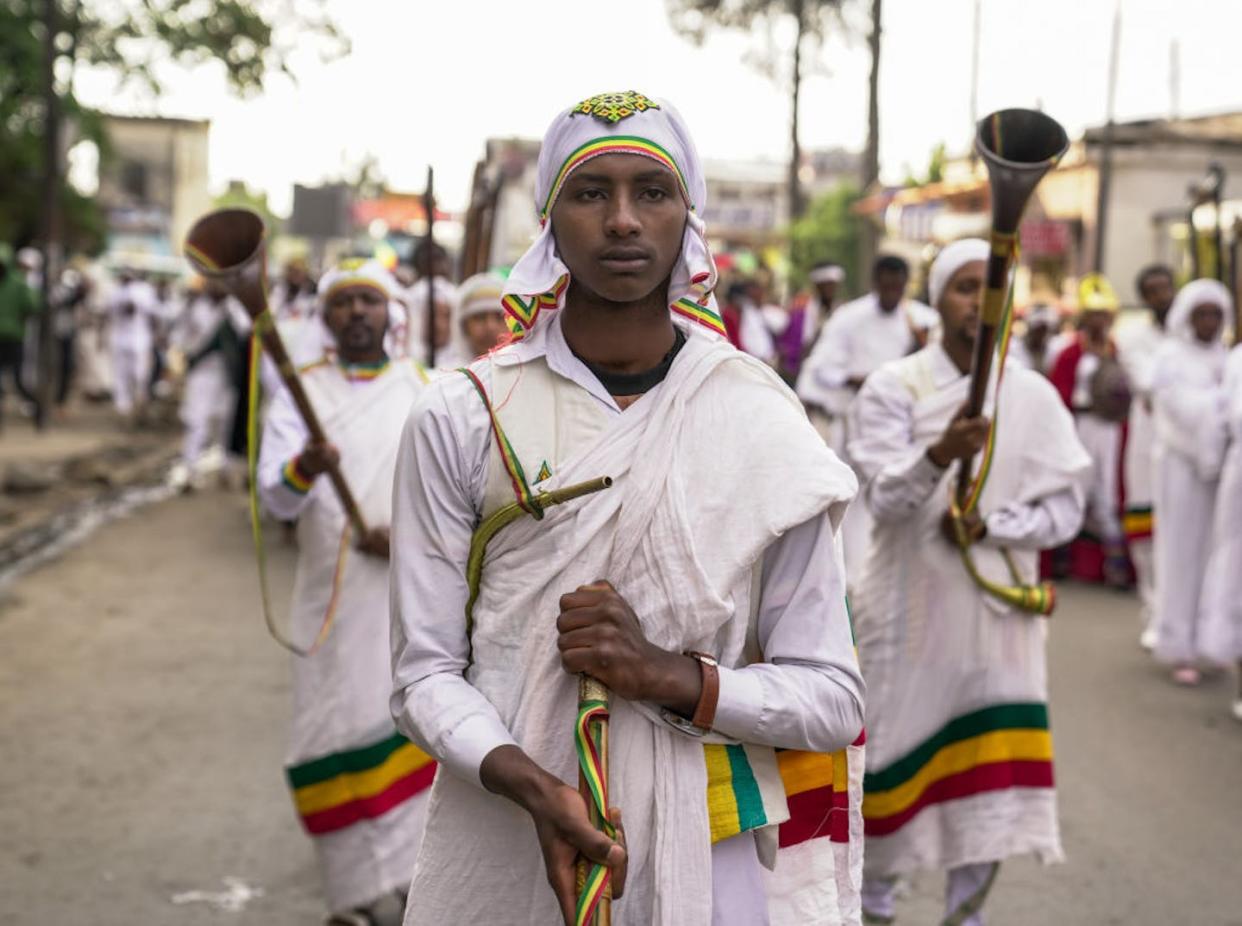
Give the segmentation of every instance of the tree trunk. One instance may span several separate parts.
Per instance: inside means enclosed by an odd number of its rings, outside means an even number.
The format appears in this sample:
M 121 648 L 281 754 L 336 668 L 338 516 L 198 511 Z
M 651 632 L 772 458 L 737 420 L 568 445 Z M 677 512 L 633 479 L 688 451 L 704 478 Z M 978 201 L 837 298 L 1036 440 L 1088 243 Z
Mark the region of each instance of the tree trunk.
M 804 0 L 793 0 L 792 9 L 796 22 L 796 34 L 793 54 L 791 124 L 791 150 L 788 181 L 789 215 L 790 225 L 804 213 L 804 204 L 799 174 L 801 155 L 799 136 L 799 112 L 800 86 L 802 78 L 801 65 L 801 46 L 805 30 Z
M 861 187 L 864 195 L 879 178 L 879 118 L 878 95 L 881 44 L 882 0 L 872 0 L 871 9 L 872 26 L 868 42 L 871 59 L 869 83 L 868 128 L 866 145 L 861 167 Z M 856 270 L 859 282 L 868 279 L 870 266 L 876 255 L 878 244 L 878 231 L 871 218 L 864 218 L 860 237 L 859 266 Z
M 44 50 L 43 72 L 44 92 L 44 175 L 43 179 L 41 229 L 43 263 L 42 268 L 42 310 L 38 320 L 36 403 L 35 425 L 40 431 L 45 427 L 53 396 L 56 368 L 53 335 L 53 311 L 51 295 L 59 273 L 61 253 L 58 216 L 60 196 L 60 102 L 55 84 L 56 38 L 59 26 L 57 0 L 43 0 Z

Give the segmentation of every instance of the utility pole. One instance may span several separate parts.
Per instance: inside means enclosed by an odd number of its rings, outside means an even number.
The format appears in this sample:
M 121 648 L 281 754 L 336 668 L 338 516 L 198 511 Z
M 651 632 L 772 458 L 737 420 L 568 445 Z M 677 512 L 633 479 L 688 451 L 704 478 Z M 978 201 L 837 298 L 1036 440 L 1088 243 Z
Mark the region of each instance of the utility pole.
M 1096 216 L 1096 229 L 1093 268 L 1098 274 L 1103 272 L 1107 226 L 1107 216 L 1111 189 L 1114 133 L 1115 123 L 1115 99 L 1118 71 L 1119 48 L 1121 33 L 1121 0 L 1116 0 L 1113 19 L 1107 97 L 1107 111 L 1100 154 Z
M 981 36 L 981 0 L 975 0 L 974 7 L 972 46 L 972 59 L 970 105 L 970 134 L 972 158 L 976 157 L 973 142 L 976 134 L 979 119 L 978 108 L 979 63 Z
M 55 67 L 57 58 L 56 39 L 59 27 L 57 0 L 43 0 L 43 30 L 44 150 L 44 173 L 42 189 L 41 242 L 43 256 L 41 287 L 42 311 L 38 324 L 36 397 L 38 401 L 35 423 L 36 429 L 43 430 L 46 426 L 53 395 L 54 360 L 52 291 L 58 275 L 61 255 L 59 211 L 60 189 L 60 102 L 55 82 Z
M 804 204 L 799 173 L 801 164 L 801 152 L 799 136 L 799 111 L 801 74 L 801 48 L 805 27 L 804 0 L 793 0 L 792 11 L 796 20 L 796 29 L 793 56 L 791 133 L 791 152 L 788 181 L 789 219 L 791 224 L 801 216 L 804 210 Z
M 868 128 L 866 144 L 861 167 L 860 186 L 864 196 L 879 177 L 879 134 L 880 130 L 878 100 L 878 90 L 881 46 L 882 0 L 871 0 L 871 30 L 868 41 L 868 45 L 871 58 L 869 81 Z M 878 232 L 872 220 L 863 218 L 861 224 L 859 267 L 855 268 L 857 281 L 866 281 L 878 248 Z
M 1170 119 L 1177 119 L 1180 115 L 1180 85 L 1181 81 L 1180 68 L 1180 44 L 1177 38 L 1173 38 L 1170 42 L 1169 55 L 1169 69 Z

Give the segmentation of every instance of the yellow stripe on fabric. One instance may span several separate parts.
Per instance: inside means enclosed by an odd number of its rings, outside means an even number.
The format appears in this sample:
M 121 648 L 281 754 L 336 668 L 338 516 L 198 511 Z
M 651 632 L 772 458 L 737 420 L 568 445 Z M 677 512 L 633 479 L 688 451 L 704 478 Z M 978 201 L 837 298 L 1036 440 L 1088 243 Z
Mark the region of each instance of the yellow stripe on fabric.
M 777 752 L 778 766 L 786 794 L 790 796 L 808 791 L 834 785 L 835 769 L 834 755 L 793 750 Z
M 898 814 L 916 802 L 928 787 L 941 779 L 964 772 L 978 766 L 1007 761 L 1050 761 L 1053 756 L 1051 734 L 1045 730 L 999 730 L 956 742 L 942 748 L 914 775 L 900 785 L 887 791 L 869 792 L 864 795 L 864 814 L 868 817 L 882 818 Z
M 711 744 L 704 746 L 707 775 L 707 799 L 711 839 L 713 843 L 740 833 L 741 829 L 738 807 L 733 790 L 733 770 L 726 746 Z
M 398 780 L 430 763 L 432 759 L 412 744 L 407 743 L 389 756 L 381 765 L 363 772 L 342 774 L 328 780 L 297 789 L 294 793 L 294 802 L 299 814 L 305 816 L 360 799 L 372 797 L 381 793 Z

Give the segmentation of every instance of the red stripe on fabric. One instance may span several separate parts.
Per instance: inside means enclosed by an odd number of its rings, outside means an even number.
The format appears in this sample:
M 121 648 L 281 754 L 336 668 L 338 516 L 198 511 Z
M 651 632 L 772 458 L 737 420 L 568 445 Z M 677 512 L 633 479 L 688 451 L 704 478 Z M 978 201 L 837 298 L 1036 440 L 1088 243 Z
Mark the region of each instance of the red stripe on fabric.
M 865 728 L 861 730 L 859 735 L 855 741 L 850 746 L 860 747 L 865 745 L 866 741 L 866 732 Z
M 340 830 L 364 819 L 375 819 L 431 786 L 436 770 L 436 763 L 429 762 L 408 775 L 396 781 L 385 790 L 375 795 L 346 803 L 303 817 L 303 824 L 310 834 L 319 835 Z
M 1050 788 L 1054 786 L 1053 764 L 1048 760 L 1023 760 L 980 765 L 930 784 L 916 802 L 901 812 L 883 818 L 864 818 L 864 832 L 867 837 L 893 834 L 928 806 L 978 794 L 1013 788 Z
M 789 796 L 787 800 L 791 818 L 779 826 L 778 843 L 781 848 L 795 845 L 816 838 L 827 837 L 836 842 L 849 843 L 848 808 L 848 791 L 834 791 L 830 785 Z

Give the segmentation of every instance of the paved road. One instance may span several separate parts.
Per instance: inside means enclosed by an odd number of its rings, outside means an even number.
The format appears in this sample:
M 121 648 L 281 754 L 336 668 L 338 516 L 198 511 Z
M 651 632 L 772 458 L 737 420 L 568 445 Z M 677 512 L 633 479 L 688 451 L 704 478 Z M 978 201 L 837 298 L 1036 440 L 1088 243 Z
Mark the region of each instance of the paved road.
M 288 662 L 262 630 L 242 498 L 212 492 L 168 501 L 105 528 L 65 558 L 19 580 L 0 600 L 0 922 L 4 926 L 260 926 L 310 926 L 321 921 L 312 854 L 294 819 L 279 770 L 288 704 Z M 1092 926 L 1096 924 L 1220 926 L 1242 925 L 1242 727 L 1227 717 L 1228 685 L 1224 680 L 1194 692 L 1172 688 L 1138 648 L 1131 598 L 1069 587 L 1052 626 L 1053 707 L 1067 864 L 1044 869 L 1025 861 L 1006 865 L 989 905 L 991 926 Z M 200 901 L 174 905 L 172 896 L 191 891 L 221 892 L 229 876 L 264 892 L 233 914 Z M 914 884 L 899 921 L 914 926 L 937 923 L 940 881 L 927 876 Z M 292 556 L 272 536 L 274 588 L 288 588 Z

